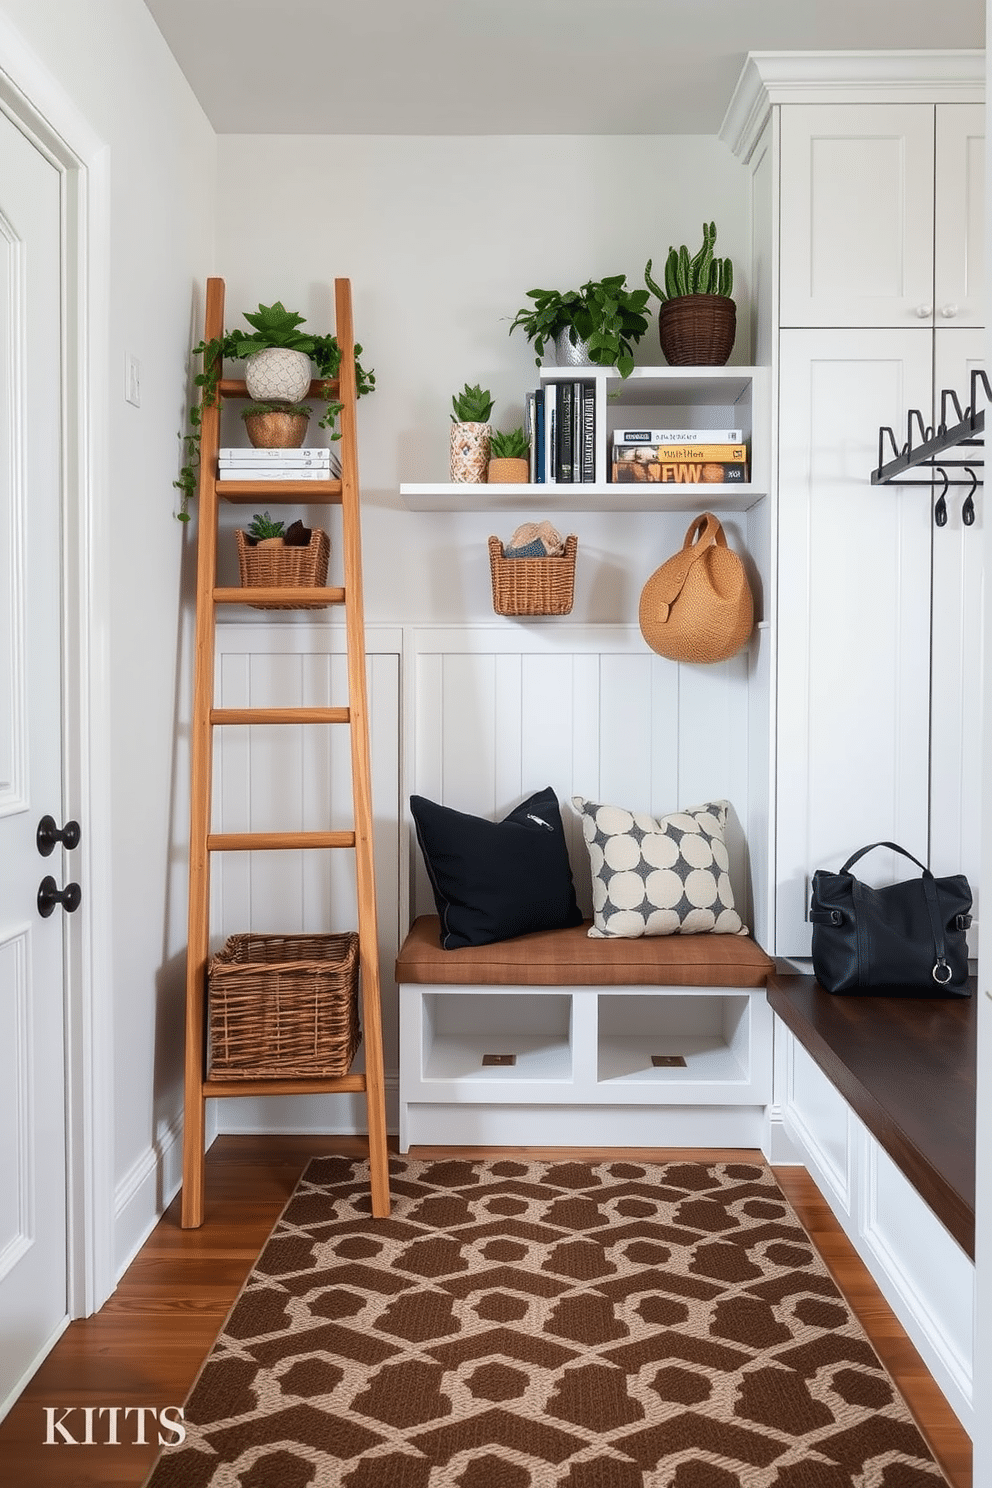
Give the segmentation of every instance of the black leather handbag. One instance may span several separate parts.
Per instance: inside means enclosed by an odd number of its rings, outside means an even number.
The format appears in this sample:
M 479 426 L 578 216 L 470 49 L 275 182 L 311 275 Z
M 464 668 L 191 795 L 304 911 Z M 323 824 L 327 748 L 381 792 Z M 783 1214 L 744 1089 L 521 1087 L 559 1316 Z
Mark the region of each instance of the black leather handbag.
M 972 893 L 963 873 L 938 879 L 911 854 L 892 842 L 869 844 L 851 855 L 838 873 L 818 870 L 813 874 L 811 906 L 813 971 L 819 984 L 830 993 L 874 993 L 895 996 L 970 996 L 966 931 L 971 923 Z M 922 869 L 922 877 L 878 888 L 864 884 L 848 870 L 874 847 L 887 847 L 909 858 Z

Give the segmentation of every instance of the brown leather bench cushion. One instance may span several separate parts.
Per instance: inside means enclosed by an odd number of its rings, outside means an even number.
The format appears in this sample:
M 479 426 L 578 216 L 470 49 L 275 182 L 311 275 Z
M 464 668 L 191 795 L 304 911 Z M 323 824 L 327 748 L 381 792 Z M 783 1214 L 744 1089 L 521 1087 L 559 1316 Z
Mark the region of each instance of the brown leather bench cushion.
M 538 932 L 485 946 L 446 950 L 441 947 L 438 916 L 418 916 L 399 951 L 396 964 L 397 983 L 456 985 L 613 986 L 703 986 L 762 987 L 775 964 L 750 937 L 710 933 L 627 939 L 589 939 L 588 921 L 579 927 Z

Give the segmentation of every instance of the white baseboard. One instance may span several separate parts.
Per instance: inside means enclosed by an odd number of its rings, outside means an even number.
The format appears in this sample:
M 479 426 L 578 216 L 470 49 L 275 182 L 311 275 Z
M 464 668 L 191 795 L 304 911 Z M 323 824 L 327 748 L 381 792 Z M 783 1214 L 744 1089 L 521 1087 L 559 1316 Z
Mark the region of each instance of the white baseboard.
M 115 1285 L 148 1238 L 164 1211 L 182 1185 L 182 1116 L 178 1113 L 169 1125 L 161 1128 L 154 1144 L 146 1150 L 116 1186 L 114 1196 L 113 1253 Z

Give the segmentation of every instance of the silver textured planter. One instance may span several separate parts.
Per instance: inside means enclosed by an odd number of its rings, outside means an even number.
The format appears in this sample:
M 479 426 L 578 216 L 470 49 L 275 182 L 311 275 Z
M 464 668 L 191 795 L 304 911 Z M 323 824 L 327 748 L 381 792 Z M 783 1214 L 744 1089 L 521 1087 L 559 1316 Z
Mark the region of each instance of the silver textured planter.
M 245 361 L 245 379 L 249 396 L 257 402 L 283 401 L 292 403 L 301 401 L 308 392 L 311 379 L 311 365 L 309 356 L 302 352 L 285 348 L 267 347 L 253 354 Z
M 556 364 L 560 367 L 575 366 L 587 366 L 592 365 L 589 355 L 587 342 L 578 339 L 573 343 L 571 339 L 571 328 L 566 327 L 557 333 L 554 340 Z

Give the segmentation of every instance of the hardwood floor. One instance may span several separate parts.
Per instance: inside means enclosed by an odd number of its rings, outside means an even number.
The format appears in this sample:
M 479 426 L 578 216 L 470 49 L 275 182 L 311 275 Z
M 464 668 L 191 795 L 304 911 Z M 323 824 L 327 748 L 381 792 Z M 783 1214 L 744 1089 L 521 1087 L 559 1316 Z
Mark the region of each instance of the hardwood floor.
M 201 1230 L 181 1230 L 178 1199 L 174 1201 L 106 1304 L 94 1317 L 72 1323 L 0 1428 L 0 1483 L 5 1488 L 29 1488 L 49 1484 L 77 1488 L 108 1484 L 142 1485 L 157 1455 L 157 1426 L 149 1412 L 144 1416 L 146 1445 L 136 1444 L 138 1419 L 134 1407 L 179 1407 L 259 1251 L 310 1156 L 331 1152 L 365 1152 L 361 1139 L 222 1137 L 207 1156 L 206 1218 Z M 971 1444 L 804 1169 L 776 1168 L 776 1176 L 910 1406 L 954 1488 L 971 1488 Z M 660 1161 L 681 1156 L 698 1159 L 702 1154 L 647 1149 L 628 1152 L 633 1159 Z M 54 1427 L 55 1445 L 45 1445 L 49 1419 L 60 1423 L 79 1445 L 71 1447 Z M 495 1149 L 444 1149 L 444 1155 L 496 1156 Z M 119 1446 L 109 1445 L 110 1408 L 117 1406 Z M 753 1153 L 706 1153 L 707 1158 L 751 1160 Z M 568 1149 L 570 1157 L 599 1158 L 605 1154 L 588 1149 Z M 561 1155 L 548 1149 L 527 1148 L 527 1156 Z M 88 1407 L 94 1445 L 85 1445 Z M 442 1150 L 422 1148 L 414 1156 L 431 1156 Z

